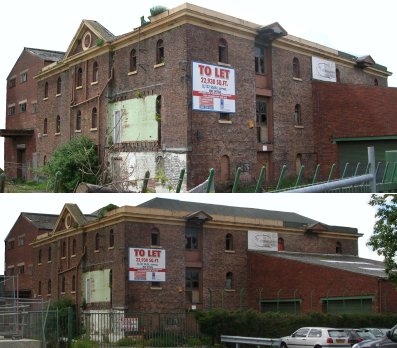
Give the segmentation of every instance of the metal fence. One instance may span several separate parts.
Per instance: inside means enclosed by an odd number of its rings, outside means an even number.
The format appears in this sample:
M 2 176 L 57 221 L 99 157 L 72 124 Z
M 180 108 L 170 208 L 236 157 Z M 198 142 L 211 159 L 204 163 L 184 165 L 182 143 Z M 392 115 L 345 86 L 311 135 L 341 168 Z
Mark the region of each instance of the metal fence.
M 84 334 L 79 337 L 80 340 L 87 342 L 92 342 L 93 346 L 98 343 L 102 347 L 110 347 L 122 345 L 148 347 L 170 347 L 187 346 L 189 347 L 207 345 L 211 340 L 200 334 L 199 328 L 193 313 L 171 313 L 167 314 L 161 313 L 125 313 L 122 311 L 112 310 L 92 311 L 83 313 L 81 317 L 81 323 Z

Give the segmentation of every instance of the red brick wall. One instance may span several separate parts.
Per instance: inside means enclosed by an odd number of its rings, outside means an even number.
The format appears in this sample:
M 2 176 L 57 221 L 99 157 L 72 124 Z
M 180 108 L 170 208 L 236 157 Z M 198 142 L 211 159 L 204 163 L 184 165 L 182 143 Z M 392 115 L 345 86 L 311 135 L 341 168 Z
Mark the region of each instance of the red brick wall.
M 338 149 L 337 144 L 332 143 L 334 138 L 353 137 L 369 137 L 393 135 L 397 135 L 397 124 L 393 122 L 397 108 L 397 88 L 388 88 L 372 86 L 345 84 L 325 83 L 326 82 L 313 81 L 313 99 L 315 102 L 313 105 L 314 135 L 314 144 L 318 157 L 319 163 L 325 166 L 338 161 Z
M 249 286 L 254 290 L 263 289 L 261 299 L 277 299 L 279 293 L 279 298 L 300 298 L 302 301 L 300 306 L 301 312 L 309 312 L 311 311 L 322 312 L 322 304 L 320 299 L 324 297 L 353 296 L 364 296 L 369 295 L 374 296 L 373 305 L 373 309 L 375 312 L 379 311 L 379 299 L 383 298 L 382 311 L 396 311 L 397 307 L 397 292 L 392 289 L 391 285 L 382 281 L 383 287 L 380 291 L 377 278 L 340 270 L 293 261 L 252 252 L 248 253 Z M 252 297 L 252 306 L 256 307 L 259 299 L 259 291 L 256 298 Z

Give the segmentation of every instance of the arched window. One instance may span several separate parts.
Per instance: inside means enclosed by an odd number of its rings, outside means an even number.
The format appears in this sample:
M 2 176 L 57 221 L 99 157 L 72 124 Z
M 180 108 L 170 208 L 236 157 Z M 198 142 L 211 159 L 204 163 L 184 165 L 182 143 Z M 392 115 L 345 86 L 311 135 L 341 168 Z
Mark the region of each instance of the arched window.
M 38 295 L 41 295 L 42 293 L 42 283 L 40 280 L 38 283 Z
M 96 129 L 97 127 L 97 110 L 95 106 L 92 110 L 91 121 L 91 129 Z
M 378 79 L 375 78 L 374 81 L 374 85 L 377 86 L 379 85 Z
M 225 39 L 221 39 L 219 40 L 218 49 L 218 62 L 224 63 L 228 63 L 228 45 L 226 40 Z
M 300 70 L 300 66 L 299 59 L 295 57 L 294 56 L 292 64 L 293 72 L 293 77 L 295 78 L 299 78 L 301 77 Z
M 73 239 L 72 244 L 72 255 L 76 255 L 76 239 Z
M 72 277 L 72 292 L 75 292 L 76 290 L 76 278 L 74 274 Z
M 47 289 L 47 293 L 50 294 L 51 294 L 52 290 L 52 286 L 51 279 L 48 280 Z
M 156 115 L 155 115 L 158 127 L 158 142 L 160 145 L 161 141 L 161 116 L 162 98 L 160 94 L 156 99 Z
M 95 61 L 93 64 L 92 78 L 92 82 L 97 82 L 98 80 L 98 63 Z
M 45 154 L 43 160 L 43 165 L 45 166 L 47 163 L 47 157 Z
M 160 244 L 160 233 L 158 229 L 157 228 L 153 228 L 151 232 L 151 245 L 154 246 L 159 246 Z
M 109 247 L 114 247 L 114 232 L 112 228 L 109 233 Z
M 336 82 L 339 83 L 341 82 L 340 77 L 340 70 L 338 69 L 336 69 Z
M 58 77 L 57 82 L 57 95 L 60 95 L 61 94 L 61 90 L 62 82 L 61 77 Z
M 100 238 L 99 233 L 96 233 L 95 238 L 95 250 L 99 250 L 100 244 Z
M 64 293 L 66 292 L 66 281 L 65 276 L 62 276 L 61 285 L 61 292 Z
M 278 237 L 278 251 L 284 251 L 284 239 L 280 237 L 279 239 Z
M 336 245 L 336 253 L 338 254 L 342 254 L 342 244 L 339 242 L 337 242 Z
M 81 129 L 81 112 L 79 109 L 76 114 L 76 118 L 75 129 L 76 131 L 80 131 Z
M 129 71 L 131 72 L 135 72 L 137 69 L 137 61 L 136 50 L 134 49 L 133 48 L 130 52 L 130 66 Z
M 48 249 L 48 261 L 51 261 L 52 259 L 52 250 L 51 245 Z
M 161 39 L 157 41 L 156 50 L 156 64 L 158 64 L 163 63 L 165 58 L 164 52 L 164 48 L 163 39 L 162 41 Z
M 294 124 L 299 126 L 303 125 L 302 124 L 301 107 L 300 104 L 296 104 L 295 106 L 294 115 Z
M 62 250 L 61 255 L 62 257 L 66 257 L 66 241 L 63 241 L 62 244 Z
M 48 91 L 49 87 L 48 82 L 45 83 L 44 92 L 44 98 L 48 98 Z
M 83 73 L 82 68 L 78 68 L 77 73 L 76 83 L 76 87 L 81 87 L 82 85 Z
M 226 281 L 225 288 L 228 289 L 232 289 L 233 287 L 233 274 L 232 272 L 228 272 L 226 275 Z
M 38 263 L 42 263 L 42 250 L 40 249 L 38 253 Z
M 229 250 L 229 251 L 233 250 L 233 238 L 232 234 L 228 233 L 227 235 L 226 233 L 225 242 L 225 250 Z
M 56 133 L 60 133 L 60 125 L 61 127 L 60 121 L 60 117 L 61 116 L 57 115 L 56 120 Z
M 48 123 L 47 118 L 44 119 L 43 134 L 47 135 L 45 134 L 48 134 Z

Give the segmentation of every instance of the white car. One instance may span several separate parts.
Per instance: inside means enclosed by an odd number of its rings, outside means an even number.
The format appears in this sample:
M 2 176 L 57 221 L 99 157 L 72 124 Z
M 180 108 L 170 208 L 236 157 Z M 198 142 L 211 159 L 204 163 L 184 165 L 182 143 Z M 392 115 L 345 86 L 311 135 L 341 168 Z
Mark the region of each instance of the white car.
M 345 331 L 341 329 L 332 328 L 316 327 L 305 327 L 297 330 L 292 335 L 281 338 L 281 348 L 320 348 L 324 347 L 341 348 L 350 348 L 351 346 L 348 341 L 348 337 Z

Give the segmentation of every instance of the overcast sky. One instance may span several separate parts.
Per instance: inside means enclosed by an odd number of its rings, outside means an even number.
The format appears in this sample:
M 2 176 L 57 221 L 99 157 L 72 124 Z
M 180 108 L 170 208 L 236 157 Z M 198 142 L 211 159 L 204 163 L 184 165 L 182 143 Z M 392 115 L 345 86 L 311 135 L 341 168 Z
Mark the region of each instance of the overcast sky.
M 360 2 L 341 0 L 326 1 L 310 0 L 280 0 L 276 1 L 240 0 L 219 0 L 211 2 L 202 0 L 191 0 L 190 3 L 214 10 L 262 25 L 279 22 L 289 34 L 358 56 L 370 54 L 377 63 L 387 66 L 389 71 L 397 73 L 396 47 L 395 40 L 397 3 L 389 0 L 379 0 L 375 2 L 366 0 Z M 97 20 L 116 36 L 130 31 L 140 25 L 140 17 L 149 15 L 151 6 L 162 5 L 172 8 L 182 4 L 184 0 L 154 0 L 138 1 L 114 0 L 110 1 L 98 0 L 69 0 L 65 2 L 56 2 L 48 0 L 14 0 L 0 2 L 0 26 L 2 34 L 2 49 L 0 69 L 0 129 L 5 128 L 6 102 L 6 79 L 24 47 L 66 51 L 82 20 L 86 19 Z M 4 167 L 3 138 L 0 138 L 0 167 Z M 397 87 L 397 75 L 389 78 L 389 86 Z
M 191 201 L 273 210 L 294 212 L 326 224 L 357 228 L 359 233 L 364 235 L 359 239 L 359 256 L 370 259 L 381 260 L 383 259 L 365 245 L 373 231 L 375 209 L 368 205 L 370 194 L 229 194 L 217 194 L 180 194 L 156 195 L 163 197 Z M 21 212 L 27 212 L 57 214 L 61 212 L 64 203 L 77 203 L 84 214 L 89 214 L 110 203 L 120 206 L 127 205 L 135 206 L 157 196 L 150 194 L 2 194 L 0 202 L 0 237 L 3 242 L 13 226 Z M 0 275 L 4 270 L 4 241 L 0 249 Z

